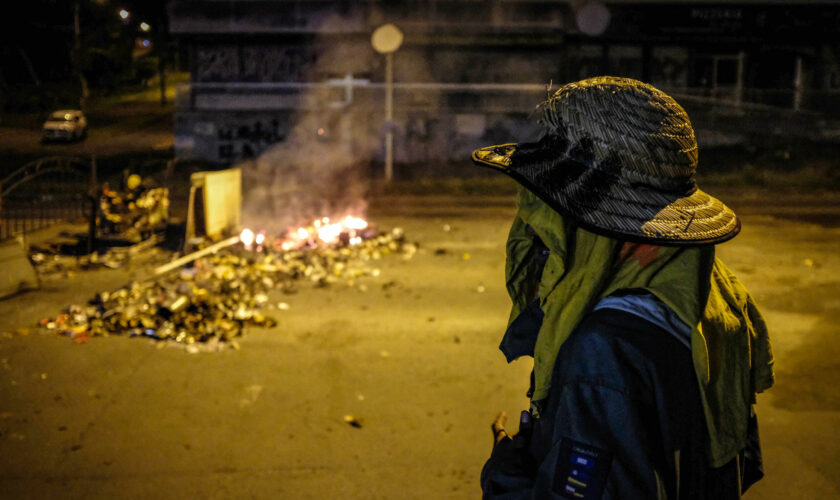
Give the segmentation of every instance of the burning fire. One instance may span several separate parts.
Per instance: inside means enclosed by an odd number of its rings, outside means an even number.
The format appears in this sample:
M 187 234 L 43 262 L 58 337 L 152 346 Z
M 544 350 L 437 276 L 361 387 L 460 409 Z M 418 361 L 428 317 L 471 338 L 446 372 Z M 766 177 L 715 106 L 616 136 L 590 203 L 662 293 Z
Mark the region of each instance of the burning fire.
M 278 238 L 275 244 L 284 251 L 321 244 L 332 245 L 342 241 L 348 245 L 357 245 L 363 242 L 363 232 L 370 225 L 362 218 L 348 215 L 335 222 L 327 217 L 317 219 L 307 226 L 289 230 L 284 238 Z M 264 232 L 255 234 L 253 230 L 246 228 L 240 233 L 240 239 L 246 249 L 251 249 L 255 242 L 258 247 L 264 244 L 266 237 Z
M 246 248 L 250 248 L 254 241 L 255 235 L 253 231 L 245 227 L 240 234 L 240 240 Z

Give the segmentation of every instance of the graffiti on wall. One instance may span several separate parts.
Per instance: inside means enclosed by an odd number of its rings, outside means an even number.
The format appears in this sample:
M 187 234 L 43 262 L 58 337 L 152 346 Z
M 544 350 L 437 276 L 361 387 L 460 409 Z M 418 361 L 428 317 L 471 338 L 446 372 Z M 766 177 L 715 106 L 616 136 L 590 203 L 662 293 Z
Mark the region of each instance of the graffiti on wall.
M 679 47 L 654 47 L 652 53 L 651 76 L 652 81 L 661 86 L 686 86 L 689 84 L 688 79 L 689 53 L 687 49 Z
M 310 47 L 298 46 L 258 46 L 248 45 L 241 47 L 230 45 L 199 45 L 196 51 L 196 81 L 203 82 L 273 82 L 307 81 L 310 71 L 318 60 L 318 51 Z
M 239 76 L 239 55 L 237 47 L 233 46 L 198 46 L 196 53 L 196 80 L 202 82 L 225 82 L 238 80 Z
M 220 123 L 217 128 L 217 150 L 218 160 L 224 162 L 255 158 L 273 144 L 284 140 L 289 130 L 288 118 L 276 118 L 250 120 L 246 122 Z
M 302 47 L 256 46 L 247 46 L 242 49 L 243 70 L 242 81 L 249 81 L 268 82 L 275 81 L 303 81 L 307 79 L 308 72 L 316 62 L 318 58 L 314 50 Z

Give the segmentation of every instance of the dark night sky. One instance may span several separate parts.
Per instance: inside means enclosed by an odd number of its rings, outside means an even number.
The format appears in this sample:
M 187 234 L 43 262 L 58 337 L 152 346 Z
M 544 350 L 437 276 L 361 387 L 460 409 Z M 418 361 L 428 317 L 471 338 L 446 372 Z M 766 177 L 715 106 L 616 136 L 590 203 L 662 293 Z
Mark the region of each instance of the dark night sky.
M 0 16 L 0 67 L 2 83 L 11 85 L 32 83 L 32 73 L 27 66 L 27 58 L 39 80 L 46 82 L 65 80 L 72 72 L 74 2 L 67 0 L 30 0 L 16 4 L 16 15 Z M 165 4 L 164 0 L 147 1 L 131 0 L 80 0 L 80 21 L 83 45 L 89 57 L 114 51 L 118 46 L 129 47 L 138 33 L 138 25 L 143 20 L 156 28 Z M 133 14 L 128 22 L 122 22 L 117 14 L 122 7 Z

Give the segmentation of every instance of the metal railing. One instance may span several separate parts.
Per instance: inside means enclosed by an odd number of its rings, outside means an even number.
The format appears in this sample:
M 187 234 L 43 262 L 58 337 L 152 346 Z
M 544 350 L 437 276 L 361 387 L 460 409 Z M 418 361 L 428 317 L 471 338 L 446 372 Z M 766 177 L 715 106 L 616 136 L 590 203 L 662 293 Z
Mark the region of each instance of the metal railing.
M 176 105 L 179 110 L 307 110 L 329 107 L 340 107 L 352 103 L 377 105 L 383 99 L 385 83 L 347 77 L 319 82 L 244 82 L 182 83 L 176 87 Z M 534 108 L 534 104 L 547 96 L 547 87 L 540 84 L 480 83 L 403 83 L 395 82 L 395 107 L 412 110 L 421 108 L 458 111 L 470 109 L 474 112 L 529 112 Z M 659 87 L 676 98 L 734 109 L 757 109 L 785 111 L 811 111 L 840 116 L 840 89 L 823 90 L 769 89 L 745 88 L 739 93 L 733 88 L 686 87 L 663 86 Z
M 346 107 L 350 105 L 365 106 L 381 110 L 386 84 L 348 77 L 320 82 L 274 82 L 184 83 L 176 87 L 176 109 L 180 111 L 208 110 L 227 111 L 309 110 Z M 534 107 L 534 103 L 546 97 L 546 86 L 538 84 L 506 84 L 438 83 L 394 83 L 394 108 L 404 111 L 444 111 L 481 113 L 530 112 Z
M 0 241 L 65 222 L 90 222 L 96 206 L 91 197 L 96 185 L 96 172 L 95 161 L 71 157 L 45 157 L 26 164 L 0 181 Z
M 350 78 L 320 82 L 206 83 L 184 84 L 178 88 L 176 113 L 182 113 L 181 125 L 176 125 L 176 155 L 222 163 L 255 157 L 276 142 L 283 142 L 295 123 L 310 125 L 321 134 L 321 123 L 338 123 L 343 119 L 352 125 L 334 130 L 335 138 L 363 148 L 376 148 L 386 127 L 392 127 L 399 145 L 395 161 L 410 164 L 444 162 L 469 156 L 474 145 L 484 141 L 506 140 L 512 137 L 537 137 L 539 130 L 534 127 L 536 106 L 557 89 L 538 84 L 394 83 L 394 121 L 390 124 L 384 121 L 385 84 Z M 742 89 L 739 96 L 733 89 L 659 86 L 686 109 L 696 130 L 705 132 L 706 139 L 738 141 L 763 137 L 794 137 L 834 141 L 840 137 L 840 91 L 796 91 L 792 89 Z

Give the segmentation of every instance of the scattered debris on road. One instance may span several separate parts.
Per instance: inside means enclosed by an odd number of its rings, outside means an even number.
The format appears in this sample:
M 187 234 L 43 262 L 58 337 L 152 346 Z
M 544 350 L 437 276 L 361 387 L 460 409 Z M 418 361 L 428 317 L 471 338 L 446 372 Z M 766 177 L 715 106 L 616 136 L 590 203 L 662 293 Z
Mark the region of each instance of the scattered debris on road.
M 169 217 L 169 192 L 167 188 L 157 187 L 152 187 L 149 179 L 144 180 L 136 174 L 128 175 L 120 191 L 112 190 L 105 184 L 100 202 L 101 219 L 99 225 L 103 236 L 114 235 L 136 243 L 141 241 L 150 234 L 161 229 L 166 223 Z
M 160 266 L 166 269 L 150 280 L 134 282 L 113 292 L 101 291 L 85 305 L 70 305 L 57 317 L 40 319 L 39 327 L 71 337 L 76 343 L 86 343 L 92 337 L 115 335 L 142 337 L 184 345 L 187 352 L 214 351 L 229 347 L 240 348 L 233 338 L 241 336 L 246 326 L 273 327 L 278 323 L 275 318 L 264 314 L 263 309 L 290 310 L 287 302 L 274 303 L 269 296 L 272 292 L 295 293 L 298 281 L 317 287 L 324 287 L 343 282 L 348 286 L 362 290 L 358 278 L 379 276 L 380 270 L 370 264 L 391 253 L 409 259 L 417 251 L 417 244 L 406 240 L 402 229 L 397 228 L 389 232 L 369 232 L 365 238 L 350 244 L 347 238 L 337 238 L 329 244 L 313 240 L 304 242 L 291 249 L 263 240 L 263 244 L 254 247 L 253 241 L 243 241 L 195 259 L 185 256 L 175 261 L 189 262 L 191 267 Z M 394 283 L 388 282 L 382 287 L 390 287 Z
M 363 421 L 360 419 L 352 415 L 345 415 L 344 417 L 344 421 L 349 425 L 354 428 L 361 429 L 363 426 Z
M 171 253 L 155 246 L 163 241 L 163 235 L 153 234 L 149 238 L 131 246 L 115 246 L 100 254 L 96 252 L 86 255 L 75 256 L 62 254 L 47 245 L 35 247 L 29 257 L 37 273 L 40 278 L 72 278 L 79 272 L 103 267 L 111 269 L 122 268 L 132 263 L 133 258 L 142 256 L 143 262 L 158 261 L 170 258 Z

